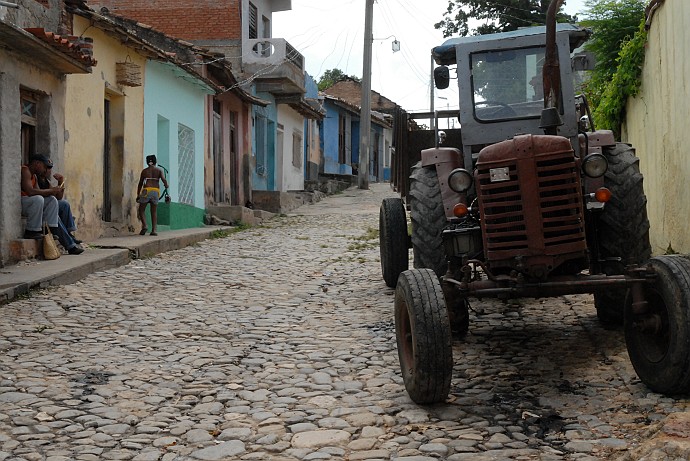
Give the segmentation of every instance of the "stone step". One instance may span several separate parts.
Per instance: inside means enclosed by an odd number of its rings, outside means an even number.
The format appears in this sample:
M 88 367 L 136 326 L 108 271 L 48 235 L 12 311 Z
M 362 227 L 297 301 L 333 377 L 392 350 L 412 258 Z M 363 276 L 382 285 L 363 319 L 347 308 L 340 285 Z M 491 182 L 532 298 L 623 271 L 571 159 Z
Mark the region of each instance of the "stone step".
M 9 254 L 10 258 L 13 262 L 25 261 L 42 257 L 42 239 L 18 239 L 10 242 Z
M 208 206 L 206 209 L 207 213 L 228 222 L 232 225 L 235 225 L 240 222 L 250 226 L 256 225 L 255 215 L 255 211 L 243 206 L 223 205 L 218 205 L 214 206 Z
M 273 213 L 263 210 L 253 210 L 254 217 L 258 224 L 270 219 L 275 216 L 275 213 Z

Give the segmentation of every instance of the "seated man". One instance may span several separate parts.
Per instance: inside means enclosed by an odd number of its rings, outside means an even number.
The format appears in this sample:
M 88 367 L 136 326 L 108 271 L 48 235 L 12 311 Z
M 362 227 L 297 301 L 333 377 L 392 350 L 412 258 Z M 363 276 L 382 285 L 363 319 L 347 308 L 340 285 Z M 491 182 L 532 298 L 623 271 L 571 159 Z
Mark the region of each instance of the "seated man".
M 60 192 L 55 195 L 58 201 L 58 213 L 60 224 L 77 245 L 83 242 L 74 236 L 74 232 L 77 230 L 75 221 L 71 209 L 70 203 L 64 198 L 65 180 L 63 175 L 56 173 L 52 175 L 52 162 L 50 166 L 46 165 L 46 171 L 44 176 L 38 178 L 38 184 L 41 189 L 48 189 L 52 187 L 51 182 L 51 177 L 56 179 L 58 183 L 58 188 L 60 188 Z
M 56 196 L 61 190 L 58 186 L 45 189 L 38 188 L 38 178 L 44 176 L 48 166 L 52 167 L 52 161 L 44 155 L 32 155 L 28 165 L 21 165 L 21 198 L 22 214 L 28 217 L 24 238 L 38 239 L 42 238 L 42 226 L 45 221 L 53 233 L 70 254 L 79 254 L 84 251 L 71 238 L 69 234 L 59 228 L 58 203 Z

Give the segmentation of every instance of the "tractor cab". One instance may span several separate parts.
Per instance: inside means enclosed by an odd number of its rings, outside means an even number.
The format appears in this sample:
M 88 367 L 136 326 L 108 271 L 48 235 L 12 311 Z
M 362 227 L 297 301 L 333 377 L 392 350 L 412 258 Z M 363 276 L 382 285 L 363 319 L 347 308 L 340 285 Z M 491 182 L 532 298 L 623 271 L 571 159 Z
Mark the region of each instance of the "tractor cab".
M 432 57 L 439 66 L 434 70 L 434 79 L 437 89 L 445 89 L 450 85 L 449 66 L 455 66 L 459 91 L 459 118 L 462 129 L 462 146 L 458 146 L 464 154 L 464 164 L 469 166 L 483 147 L 523 134 L 544 134 L 542 112 L 544 108 L 543 79 L 543 68 L 546 54 L 545 27 L 532 27 L 509 32 L 468 37 L 453 38 L 432 49 Z M 561 76 L 561 87 L 558 112 L 560 117 L 558 134 L 568 138 L 577 152 L 580 115 L 573 109 L 576 105 L 571 54 L 585 42 L 590 34 L 589 30 L 574 25 L 561 23 L 556 26 L 556 46 Z

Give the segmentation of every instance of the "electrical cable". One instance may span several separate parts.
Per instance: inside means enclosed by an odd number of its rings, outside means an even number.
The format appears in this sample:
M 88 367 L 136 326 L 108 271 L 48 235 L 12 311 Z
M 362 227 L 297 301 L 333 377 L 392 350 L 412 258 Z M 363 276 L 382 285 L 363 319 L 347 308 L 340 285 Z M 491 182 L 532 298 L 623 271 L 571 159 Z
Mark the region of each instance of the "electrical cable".
M 357 41 L 356 39 L 360 29 L 358 28 L 354 37 L 349 51 L 348 56 L 345 67 L 347 69 L 349 66 L 349 62 L 355 42 Z
M 401 51 L 403 58 L 416 77 L 422 82 L 426 85 L 428 77 L 427 77 L 425 72 L 420 71 L 416 64 L 414 64 L 414 59 L 408 56 L 407 50 L 403 47 Z M 383 6 L 381 9 L 382 17 L 384 21 L 388 26 L 391 30 L 395 30 L 395 28 L 390 20 L 388 15 L 391 14 L 388 10 L 387 12 Z

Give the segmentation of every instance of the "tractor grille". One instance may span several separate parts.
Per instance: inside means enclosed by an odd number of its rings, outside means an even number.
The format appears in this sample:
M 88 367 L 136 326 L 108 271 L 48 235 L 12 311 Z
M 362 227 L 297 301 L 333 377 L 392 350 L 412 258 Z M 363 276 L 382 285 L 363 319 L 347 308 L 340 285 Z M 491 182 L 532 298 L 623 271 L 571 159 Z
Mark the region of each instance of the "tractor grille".
M 502 166 L 508 168 L 510 180 L 494 183 L 490 183 L 490 173 L 489 169 L 484 170 L 478 169 L 479 191 L 483 210 L 482 220 L 488 245 L 485 249 L 488 251 L 495 250 L 523 249 L 528 247 L 527 231 L 523 209 L 523 200 L 518 179 L 517 168 L 517 162 Z
M 539 195 L 545 245 L 549 247 L 578 242 L 585 244 L 585 234 L 582 203 L 582 194 L 579 173 L 571 154 L 565 158 L 559 158 L 537 161 L 537 169 L 539 181 Z
M 557 151 L 530 155 L 519 158 L 511 158 L 503 162 L 478 163 L 477 181 L 485 238 L 485 248 L 489 260 L 502 259 L 517 256 L 556 255 L 580 251 L 586 248 L 581 192 L 579 174 L 572 152 Z M 492 171 L 502 171 L 502 180 L 491 180 Z

